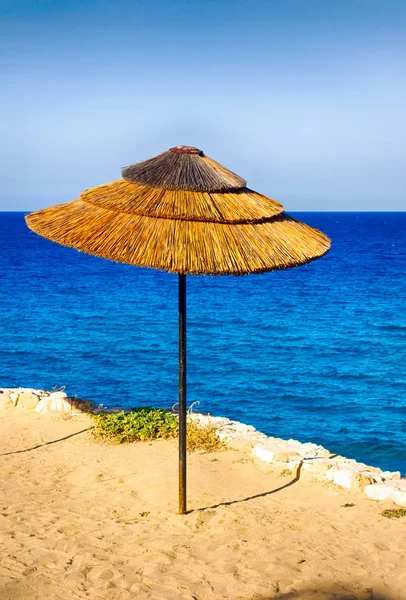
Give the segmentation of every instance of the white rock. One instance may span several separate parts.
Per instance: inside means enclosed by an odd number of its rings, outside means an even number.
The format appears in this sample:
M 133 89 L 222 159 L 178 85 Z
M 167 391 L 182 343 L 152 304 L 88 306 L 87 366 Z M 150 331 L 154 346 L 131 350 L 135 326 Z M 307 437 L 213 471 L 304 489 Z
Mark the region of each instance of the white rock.
M 221 440 L 219 441 L 226 441 L 232 439 L 234 436 L 235 438 L 235 434 L 232 430 L 226 429 L 217 429 L 216 432 L 217 437 Z
M 338 469 L 333 474 L 333 482 L 338 485 L 345 488 L 350 489 L 354 482 L 355 475 L 354 471 L 350 470 L 344 470 Z
M 306 471 L 310 471 L 311 473 L 324 474 L 330 469 L 331 469 L 332 465 L 330 460 L 322 457 L 318 458 L 305 459 L 303 462 L 303 469 Z
M 63 391 L 58 391 L 54 392 L 51 392 L 48 397 L 51 400 L 62 399 L 67 398 L 67 394 Z
M 362 463 L 358 463 L 357 461 L 350 459 L 338 458 L 340 459 L 331 459 L 331 462 L 337 470 L 350 471 L 356 474 L 364 473 L 370 471 L 369 467 Z
M 70 401 L 66 398 L 61 397 L 53 398 L 49 398 L 48 406 L 48 410 L 52 412 L 58 412 L 67 413 L 71 412 L 72 408 Z
M 216 426 L 219 430 L 223 427 L 228 426 L 231 422 L 230 420 L 223 417 L 214 417 L 211 415 L 204 415 L 200 413 L 192 413 L 194 412 L 188 414 L 188 421 L 196 422 L 202 425 L 211 425 Z
M 48 412 L 48 409 L 49 397 L 45 397 L 40 400 L 38 404 L 35 408 L 35 411 L 39 413 L 44 412 Z
M 271 450 L 266 448 L 265 445 L 260 444 L 255 446 L 254 447 L 253 452 L 254 456 L 265 462 L 269 463 L 273 462 L 273 459 L 275 452 Z
M 223 417 L 215 417 L 208 415 L 209 423 L 220 427 L 221 426 L 225 426 L 229 423 L 230 423 L 229 419 L 227 419 Z
M 374 500 L 384 500 L 391 499 L 393 493 L 396 488 L 392 486 L 383 484 L 373 484 L 365 487 L 365 494 L 370 498 Z
M 400 478 L 400 473 L 399 471 L 393 472 L 387 471 L 385 471 L 381 473 L 381 477 L 385 480 L 399 480 Z
M 261 444 L 263 445 L 267 440 L 267 436 L 257 431 L 256 432 L 252 432 L 243 437 L 245 437 L 248 439 L 252 439 L 257 441 L 257 444 Z
M 9 394 L 11 393 L 16 394 L 17 398 L 20 393 L 33 393 L 37 395 L 42 395 L 44 394 L 43 390 L 33 389 L 35 388 L 28 388 L 21 387 L 17 388 L 0 388 L 0 394 L 2 393 L 1 392 Z
M 241 434 L 242 433 L 251 432 L 256 430 L 253 426 L 243 424 L 243 423 L 231 421 L 228 426 L 228 428 L 232 430 Z
M 282 444 L 270 442 L 266 442 L 263 444 L 259 444 L 255 446 L 253 451 L 255 456 L 265 462 L 273 462 L 279 455 L 283 454 L 285 460 L 285 456 L 290 454 L 296 458 L 300 458 L 300 456 L 291 449 L 286 443 Z
M 406 507 L 406 491 L 395 489 L 392 493 L 391 498 L 395 503 L 396 504 L 402 507 Z
M 288 443 L 287 441 L 282 439 L 283 438 L 269 437 L 267 435 L 267 441 L 271 444 L 282 444 L 286 445 Z
M 27 390 L 20 393 L 18 397 L 17 408 L 22 409 L 30 410 L 34 410 L 38 404 L 39 400 L 38 396 L 30 391 L 31 390 Z
M 353 483 L 353 491 L 359 491 L 363 492 L 367 486 L 375 484 L 381 481 L 376 473 L 366 471 L 356 474 Z
M 190 421 L 198 423 L 202 425 L 208 425 L 212 423 L 210 416 L 196 414 L 191 414 L 187 416 Z
M 339 469 L 335 467 L 326 472 L 325 477 L 341 487 L 355 491 L 363 491 L 368 486 L 375 484 L 377 480 L 374 473 L 367 471 L 360 471 L 352 465 L 345 469 Z
M 285 442 L 287 443 L 287 444 L 298 447 L 304 445 L 299 441 L 291 438 Z
M 0 409 L 14 408 L 14 404 L 12 401 L 9 394 L 3 393 L 1 394 L 0 395 Z
M 303 477 L 309 476 L 313 479 L 325 481 L 327 473 L 332 468 L 330 464 L 327 459 L 309 459 L 314 462 L 309 464 L 305 458 L 302 464 L 303 469 L 302 474 Z
M 285 451 L 279 452 L 274 455 L 274 462 L 287 463 L 293 463 L 298 464 L 302 462 L 302 456 L 292 450 L 288 450 L 290 451 Z
M 243 436 L 239 436 L 230 439 L 227 445 L 231 448 L 238 451 L 249 454 L 252 454 L 253 448 L 258 444 L 258 440 L 248 437 Z
M 206 423 L 213 425 L 217 427 L 216 434 L 221 441 L 227 441 L 236 437 L 241 437 L 242 435 L 246 435 L 253 434 L 257 433 L 254 427 L 243 424 L 239 422 L 222 419 L 220 420 L 216 420 L 211 418 L 211 420 Z M 199 418 L 198 422 L 205 425 L 205 421 Z
M 334 475 L 336 471 L 337 473 L 337 467 L 331 467 L 330 469 L 326 471 L 325 476 L 327 480 L 333 481 L 334 479 Z
M 35 411 L 41 413 L 53 412 L 57 412 L 66 413 L 71 412 L 72 407 L 70 401 L 65 397 L 52 397 L 52 393 L 51 395 L 39 401 L 38 405 L 36 406 Z
M 331 453 L 323 447 L 316 444 L 310 442 L 302 443 L 298 441 L 293 439 L 289 439 L 286 443 L 296 452 L 305 458 L 310 458 L 323 457 L 327 456 Z
M 189 412 L 187 416 L 189 420 L 194 421 L 202 421 L 210 419 L 210 415 L 203 415 L 199 413 L 197 413 Z
M 18 400 L 18 394 L 15 392 L 11 392 L 10 391 L 9 396 L 14 405 L 16 405 Z
M 349 459 L 342 459 L 342 458 L 337 460 L 333 460 L 333 464 L 337 467 L 337 469 L 358 471 L 357 470 L 357 466 L 356 462 Z

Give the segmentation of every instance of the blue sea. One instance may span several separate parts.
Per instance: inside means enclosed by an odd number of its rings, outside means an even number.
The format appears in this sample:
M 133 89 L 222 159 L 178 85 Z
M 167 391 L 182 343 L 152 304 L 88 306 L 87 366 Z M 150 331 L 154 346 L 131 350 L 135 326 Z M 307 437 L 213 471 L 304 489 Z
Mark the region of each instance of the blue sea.
M 269 435 L 320 443 L 332 451 L 386 469 L 406 470 L 406 213 L 297 213 L 293 215 L 328 234 L 333 242 L 329 255 L 306 266 L 285 271 L 241 277 L 188 277 L 188 403 L 199 401 L 198 410 L 242 421 Z M 55 386 L 66 386 L 68 392 L 107 405 L 150 405 L 168 407 L 177 402 L 177 277 L 171 274 L 114 263 L 64 248 L 39 237 L 26 228 L 23 213 L 0 213 L 0 387 L 24 386 L 49 389 Z

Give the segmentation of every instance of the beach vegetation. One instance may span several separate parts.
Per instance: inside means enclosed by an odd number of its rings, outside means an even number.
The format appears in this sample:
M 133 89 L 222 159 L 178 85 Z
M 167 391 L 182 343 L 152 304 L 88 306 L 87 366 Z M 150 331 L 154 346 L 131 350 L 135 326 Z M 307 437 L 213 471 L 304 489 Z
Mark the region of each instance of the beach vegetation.
M 399 508 L 397 509 L 386 509 L 381 512 L 381 515 L 387 518 L 393 519 L 397 519 L 406 516 L 406 508 Z
M 188 421 L 187 426 L 187 449 L 189 453 L 197 451 L 203 453 L 207 453 L 220 450 L 225 447 L 223 442 L 218 437 L 216 433 L 216 426 L 211 424 L 203 425 L 197 423 L 193 421 Z
M 292 471 L 290 469 L 284 468 L 284 470 L 283 468 L 278 476 L 279 477 L 287 477 L 292 475 Z
M 141 407 L 130 410 L 131 412 L 122 411 L 118 413 L 101 413 L 92 415 L 94 426 L 92 432 L 95 437 L 104 441 L 109 441 L 117 443 L 125 443 L 141 441 L 148 441 L 156 439 L 168 439 L 177 437 L 178 433 L 178 421 L 175 415 L 161 409 L 157 409 L 150 407 Z
M 95 438 L 105 441 L 121 444 L 142 441 L 149 441 L 157 439 L 166 439 L 177 438 L 179 433 L 178 420 L 177 416 L 167 411 L 150 407 L 133 408 L 130 412 L 122 411 L 118 413 L 100 413 L 92 415 L 94 426 L 91 432 Z M 201 425 L 189 419 L 187 423 L 187 452 L 211 452 L 222 449 L 224 445 L 216 435 L 216 427 L 212 425 Z
M 356 505 L 353 503 L 344 503 L 346 504 L 342 505 L 342 507 L 347 508 L 353 507 Z

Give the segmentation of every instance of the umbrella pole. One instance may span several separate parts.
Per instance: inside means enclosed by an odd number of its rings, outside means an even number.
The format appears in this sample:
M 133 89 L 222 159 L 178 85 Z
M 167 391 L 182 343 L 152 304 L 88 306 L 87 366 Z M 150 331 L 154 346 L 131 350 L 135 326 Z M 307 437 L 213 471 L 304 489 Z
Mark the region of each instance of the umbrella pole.
M 179 401 L 178 399 L 179 415 L 179 510 L 179 514 L 186 514 L 186 275 L 180 274 L 178 278 L 178 343 L 179 347 L 178 364 L 178 371 L 179 375 L 178 386 Z

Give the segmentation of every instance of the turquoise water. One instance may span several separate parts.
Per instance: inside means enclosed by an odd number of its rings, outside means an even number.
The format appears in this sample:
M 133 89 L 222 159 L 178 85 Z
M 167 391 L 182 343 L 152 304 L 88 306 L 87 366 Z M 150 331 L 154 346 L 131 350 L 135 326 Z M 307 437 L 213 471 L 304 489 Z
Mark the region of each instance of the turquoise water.
M 294 215 L 328 234 L 334 242 L 329 255 L 307 266 L 282 272 L 242 277 L 188 277 L 188 402 L 200 401 L 199 410 L 244 421 L 271 435 L 321 443 L 332 451 L 387 469 L 406 469 L 406 213 L 298 213 Z M 106 404 L 171 406 L 177 400 L 177 279 L 174 275 L 116 264 L 64 248 L 40 238 L 26 228 L 22 213 L 0 213 L 0 336 L 0 386 L 52 387 L 66 385 L 68 392 Z

